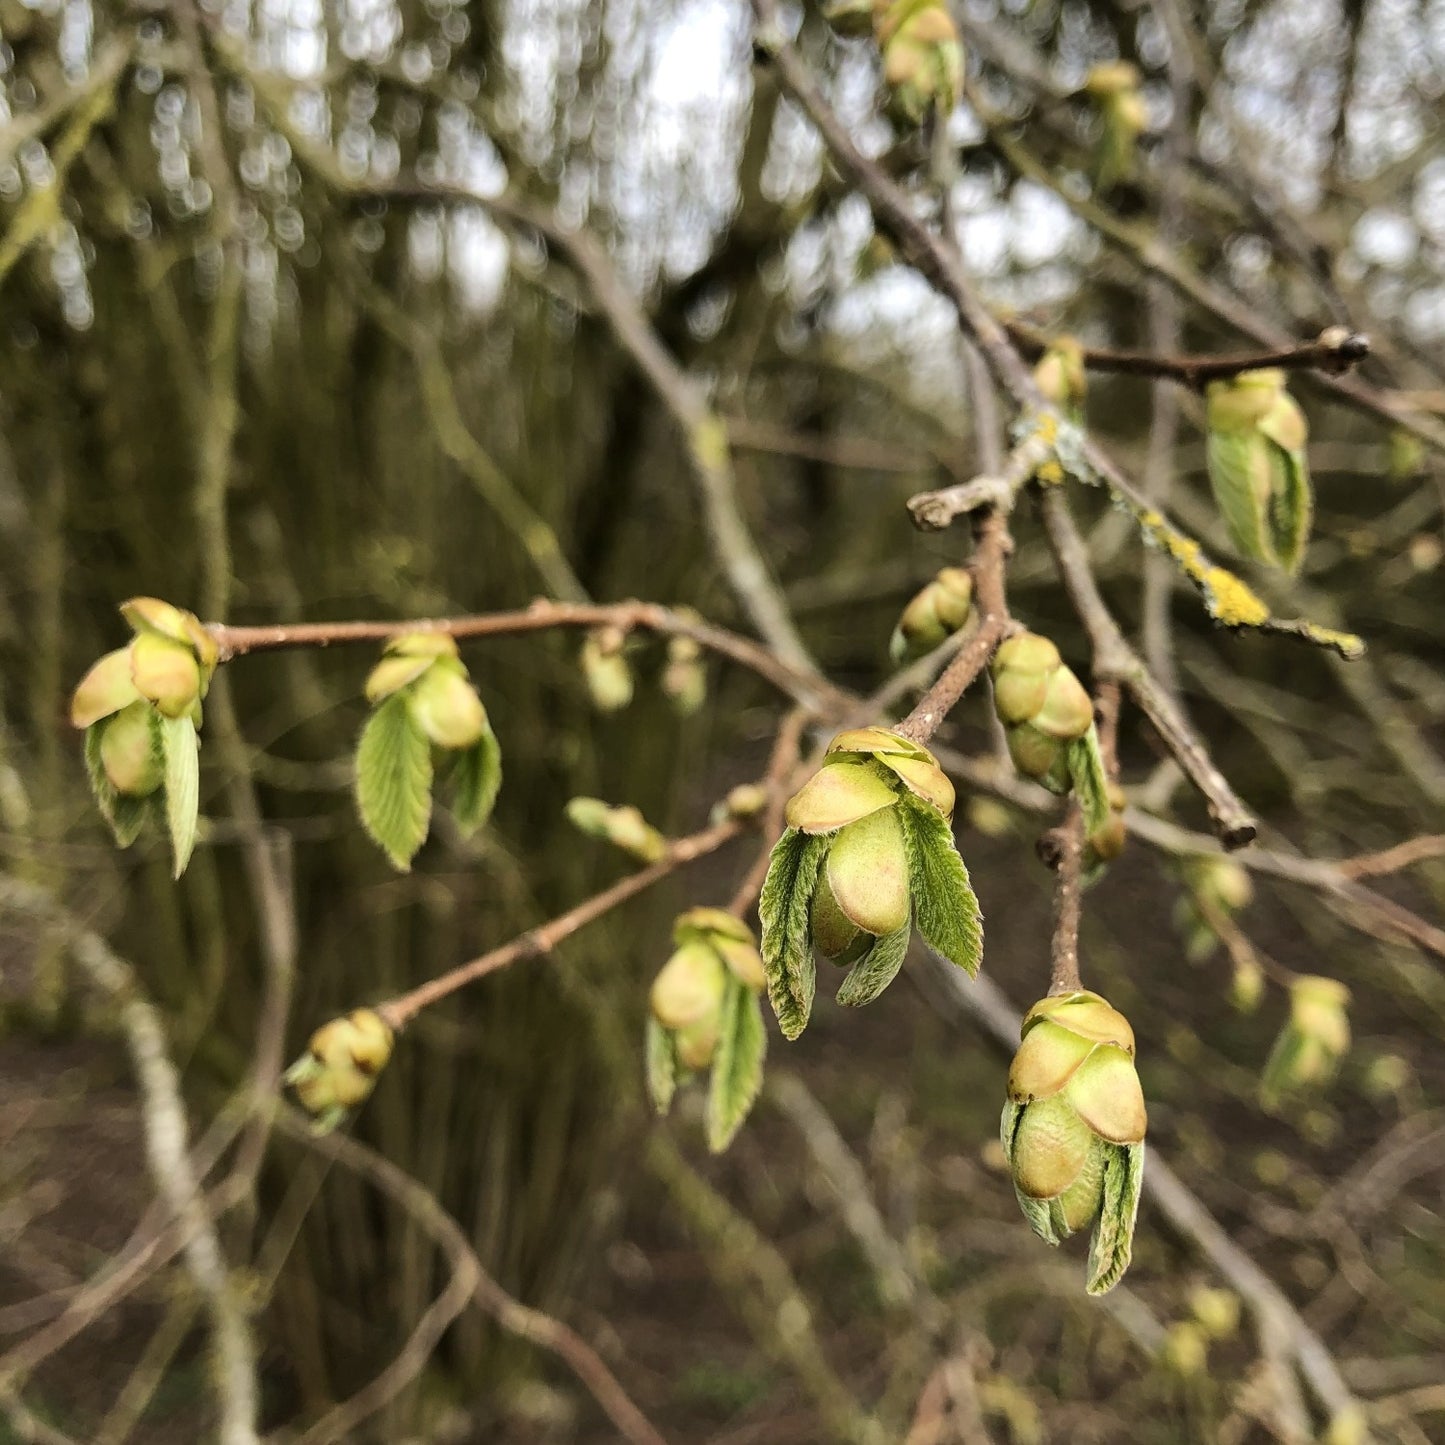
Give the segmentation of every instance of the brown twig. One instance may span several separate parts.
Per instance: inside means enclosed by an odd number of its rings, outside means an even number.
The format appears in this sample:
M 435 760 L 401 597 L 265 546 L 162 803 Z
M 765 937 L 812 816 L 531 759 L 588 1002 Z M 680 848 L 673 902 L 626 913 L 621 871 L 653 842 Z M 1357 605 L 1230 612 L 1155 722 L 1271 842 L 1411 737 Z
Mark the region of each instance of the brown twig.
M 1335 867 L 1347 877 L 1356 878 L 1388 874 L 1410 866 L 1417 862 L 1445 856 L 1445 834 L 1420 836 L 1403 842 L 1383 851 L 1337 860 Z
M 206 627 L 218 644 L 222 661 L 260 651 L 386 641 L 411 632 L 440 631 L 460 640 L 516 634 L 559 628 L 588 628 L 610 625 L 628 631 L 639 628 L 671 636 L 684 636 L 750 669 L 803 703 L 837 702 L 842 695 L 810 669 L 797 668 L 765 646 L 730 631 L 691 618 L 658 604 L 633 601 L 607 605 L 574 604 L 538 599 L 522 611 L 443 618 L 238 626 L 210 622 Z
M 1084 841 L 1084 819 L 1077 802 L 1071 800 L 1063 823 L 1040 839 L 1040 854 L 1055 871 L 1054 909 L 1055 919 L 1050 952 L 1051 966 L 1049 996 L 1070 993 L 1082 988 L 1079 958 L 1079 937 L 1082 912 L 1082 860 Z
M 992 508 L 975 518 L 976 554 L 971 568 L 974 579 L 974 607 L 978 617 L 977 629 L 930 688 L 894 730 L 921 743 L 929 740 L 969 685 L 978 677 L 1011 626 L 1005 587 L 1006 563 L 1014 548 L 1004 512 Z
M 1219 355 L 1172 355 L 1086 346 L 1081 349 L 1084 363 L 1089 370 L 1171 379 L 1199 390 L 1211 380 L 1226 379 L 1247 371 L 1265 368 L 1315 370 L 1331 375 L 1342 375 L 1370 356 L 1371 344 L 1367 336 L 1336 325 L 1325 330 L 1313 342 L 1246 353 Z M 1052 337 L 1022 322 L 1007 320 L 1003 324 L 1017 347 L 1029 360 L 1039 357 L 1054 342 Z
M 744 823 L 730 819 L 672 843 L 663 859 L 623 879 L 556 918 L 491 951 L 376 1006 L 376 1010 L 395 1031 L 403 1028 L 417 1013 L 480 978 L 526 958 L 541 957 L 553 951 L 559 943 L 609 911 L 641 893 L 683 865 L 715 851 L 743 831 Z

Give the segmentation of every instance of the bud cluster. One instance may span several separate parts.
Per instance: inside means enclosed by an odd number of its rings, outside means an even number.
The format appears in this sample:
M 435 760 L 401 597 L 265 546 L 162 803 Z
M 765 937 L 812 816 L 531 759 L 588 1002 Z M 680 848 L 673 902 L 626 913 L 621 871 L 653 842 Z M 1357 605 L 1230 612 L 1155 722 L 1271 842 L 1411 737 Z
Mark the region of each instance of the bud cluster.
M 1008 638 L 996 651 L 991 664 L 995 709 L 1004 726 L 1009 752 L 1019 772 L 1058 794 L 1068 793 L 1072 783 L 1068 744 L 1087 737 L 1094 723 L 1091 699 L 1073 672 L 1063 662 L 1057 648 L 1049 639 L 1029 631 Z
M 1289 985 L 1289 1015 L 1266 1064 L 1261 1083 L 1261 1102 L 1272 1111 L 1279 1107 L 1287 1093 L 1323 1088 L 1332 1080 L 1350 1046 L 1351 1034 L 1347 1011 L 1351 991 L 1338 980 L 1314 975 L 1299 975 Z
M 584 638 L 579 656 L 585 682 L 595 707 L 602 712 L 615 712 L 627 707 L 632 701 L 634 690 L 632 671 L 625 654 L 626 632 L 614 625 L 606 625 L 589 631 Z
M 374 705 L 400 693 L 413 720 L 431 743 L 446 750 L 461 751 L 473 747 L 490 732 L 488 715 L 459 656 L 457 644 L 450 635 L 437 632 L 416 632 L 399 637 L 387 644 L 383 656 L 365 681 L 365 695 Z
M 1022 1021 L 1022 1042 L 1010 1068 L 1001 1129 L 1002 1145 L 1022 1211 L 1038 1237 L 1054 1245 L 1093 1222 L 1089 1267 L 1089 1293 L 1104 1293 L 1119 1281 L 1129 1264 L 1142 1173 L 1147 1111 L 1134 1063 L 1135 1039 L 1127 1020 L 1098 994 L 1082 990 L 1046 998 L 1035 1004 Z
M 1126 60 L 1095 65 L 1086 78 L 1084 89 L 1097 105 L 1101 127 L 1100 136 L 1094 159 L 1094 181 L 1098 190 L 1105 191 L 1133 178 L 1137 164 L 1137 142 L 1148 121 L 1147 108 L 1140 88 L 1141 76 L 1136 66 Z
M 973 592 L 973 578 L 966 569 L 946 566 L 912 598 L 903 610 L 890 642 L 890 656 L 895 664 L 900 665 L 923 656 L 963 629 L 970 617 Z
M 759 998 L 765 984 L 764 966 L 750 928 L 735 916 L 721 909 L 697 907 L 679 916 L 674 925 L 675 950 L 651 984 L 647 1044 L 647 1084 L 654 1105 L 661 1114 L 668 1111 L 678 1083 L 710 1069 L 708 1109 L 709 1143 L 716 1153 L 728 1146 L 760 1090 L 766 1041 Z
M 357 1009 L 318 1028 L 311 1036 L 306 1052 L 286 1071 L 282 1081 L 293 1090 L 301 1106 L 311 1115 L 316 1132 L 330 1132 L 369 1096 L 381 1071 L 390 1059 L 394 1038 L 392 1029 L 378 1013 L 370 1009 Z
M 890 91 L 890 108 L 900 120 L 916 126 L 933 113 L 947 118 L 957 104 L 963 90 L 964 56 L 959 34 L 945 0 L 836 0 L 825 9 L 830 24 L 842 34 L 864 34 L 871 30 L 883 56 L 885 79 Z

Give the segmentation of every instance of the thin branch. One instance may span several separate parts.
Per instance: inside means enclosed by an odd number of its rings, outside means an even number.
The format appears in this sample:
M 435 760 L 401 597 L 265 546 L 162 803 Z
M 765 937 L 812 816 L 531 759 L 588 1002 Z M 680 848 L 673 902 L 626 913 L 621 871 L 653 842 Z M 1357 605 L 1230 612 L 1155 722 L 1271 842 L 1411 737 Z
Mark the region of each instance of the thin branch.
M 278 1116 L 279 1129 L 367 1179 L 401 1207 L 443 1249 L 457 1277 L 468 1278 L 471 1298 L 504 1330 L 558 1356 L 576 1375 L 630 1445 L 667 1445 L 664 1439 L 636 1406 L 599 1355 L 570 1327 L 537 1309 L 525 1306 L 502 1289 L 486 1270 L 460 1226 L 423 1185 L 376 1151 L 343 1134 L 314 1135 L 308 1123 L 292 1110 L 282 1110 Z
M 556 918 L 491 951 L 376 1006 L 376 1010 L 395 1031 L 404 1027 L 417 1013 L 471 983 L 523 959 L 546 956 L 575 932 L 653 885 L 682 866 L 717 850 L 744 830 L 742 821 L 730 819 L 672 843 L 663 859 L 627 877 Z
M 1054 906 L 1055 920 L 1051 939 L 1049 996 L 1074 992 L 1082 988 L 1079 957 L 1079 938 L 1082 910 L 1083 815 L 1076 801 L 1071 800 L 1063 823 L 1040 840 L 1040 853 L 1055 872 Z
M 846 696 L 810 669 L 796 667 L 765 646 L 730 631 L 701 622 L 658 604 L 632 601 L 608 605 L 561 603 L 538 599 L 523 611 L 442 618 L 239 626 L 207 623 L 224 662 L 249 653 L 281 649 L 384 642 L 412 632 L 441 631 L 459 640 L 562 628 L 591 628 L 610 624 L 625 631 L 641 628 L 663 634 L 688 637 L 755 672 L 803 704 L 838 703 Z

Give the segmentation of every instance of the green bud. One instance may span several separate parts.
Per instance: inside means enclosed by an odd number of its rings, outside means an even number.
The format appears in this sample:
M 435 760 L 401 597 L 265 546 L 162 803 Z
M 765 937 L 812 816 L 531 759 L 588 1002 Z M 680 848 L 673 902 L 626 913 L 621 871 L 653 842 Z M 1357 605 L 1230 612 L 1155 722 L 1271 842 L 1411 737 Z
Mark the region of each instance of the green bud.
M 831 891 L 825 868 L 820 874 L 810 902 L 810 933 L 813 944 L 822 955 L 841 965 L 855 962 L 873 942 L 873 937 L 863 932 L 842 910 Z
M 1201 1286 L 1193 1291 L 1190 1297 L 1190 1306 L 1195 1319 L 1208 1337 L 1216 1339 L 1227 1339 L 1237 1331 L 1241 1315 L 1241 1305 L 1239 1297 L 1228 1289 Z
M 899 795 L 888 780 L 891 775 L 877 763 L 845 756 L 826 763 L 787 803 L 784 815 L 789 826 L 810 834 L 832 832 L 880 810 L 895 807 Z
M 420 656 L 388 651 L 375 666 L 366 679 L 364 690 L 367 700 L 373 704 L 379 702 L 415 681 L 430 669 L 436 658 L 424 655 Z
M 971 574 L 963 568 L 943 568 L 905 607 L 890 642 L 890 654 L 895 664 L 901 664 L 926 654 L 964 626 L 970 614 L 973 586 Z
M 887 807 L 843 828 L 833 841 L 826 862 L 827 881 L 840 911 L 864 932 L 879 936 L 894 932 L 908 921 L 910 910 L 908 860 L 897 809 Z
M 911 793 L 929 803 L 947 819 L 952 817 L 956 796 L 953 784 L 933 760 L 884 753 L 875 760 L 897 776 Z
M 1265 984 L 1265 975 L 1259 963 L 1252 958 L 1242 958 L 1235 961 L 1229 995 L 1231 1005 L 1240 1013 L 1249 1014 L 1254 1012 L 1262 1001 Z
M 570 822 L 585 834 L 605 840 L 645 862 L 651 863 L 660 860 L 666 854 L 667 842 L 664 836 L 647 822 L 639 810 L 632 805 L 612 806 L 596 798 L 579 797 L 570 800 L 566 807 L 566 814 Z
M 766 982 L 762 961 L 751 929 L 737 916 L 722 909 L 698 907 L 679 915 L 674 924 L 673 937 L 678 946 L 697 941 L 713 949 L 722 959 L 733 976 L 754 992 L 761 992 Z
M 963 51 L 954 22 L 942 0 L 895 0 L 876 27 L 884 61 L 884 77 L 890 91 L 890 107 L 900 119 L 917 125 L 932 111 L 943 117 L 950 115 L 962 93 L 964 72 Z
M 142 696 L 151 700 L 163 715 L 174 719 L 188 714 L 199 700 L 202 692 L 201 668 L 193 648 L 189 644 L 175 641 L 155 631 L 142 631 L 134 638 L 129 649 L 132 680 L 136 689 Z
M 73 726 L 83 729 L 122 710 L 141 698 L 132 679 L 130 651 L 128 647 L 107 654 L 92 666 L 77 686 L 72 696 L 70 713 Z
M 371 1093 L 377 1077 L 390 1058 L 394 1038 L 392 1029 L 373 1009 L 359 1009 L 331 1021 L 312 1033 L 307 1052 L 288 1069 L 282 1080 L 293 1089 L 302 1107 L 312 1116 L 318 1129 L 325 1130 L 336 1126 L 347 1112 L 359 1106 Z
M 1210 856 L 1194 860 L 1186 872 L 1192 889 L 1209 905 L 1229 914 L 1236 913 L 1249 905 L 1254 895 L 1254 887 L 1248 870 L 1234 860 L 1221 856 Z
M 138 597 L 127 600 L 119 609 L 136 634 L 153 633 L 189 647 L 194 652 L 202 672 L 202 697 L 219 660 L 219 649 L 214 637 L 193 613 L 156 598 Z
M 1380 1055 L 1373 1059 L 1366 1070 L 1362 1082 L 1366 1094 L 1373 1099 L 1380 1100 L 1398 1096 L 1409 1086 L 1415 1076 L 1409 1061 L 1397 1054 L 1390 1053 Z
M 1408 481 L 1419 476 L 1426 465 L 1426 450 L 1423 442 L 1413 433 L 1401 427 L 1391 430 L 1388 441 L 1388 474 L 1393 481 Z
M 1206 1337 L 1197 1324 L 1187 1322 L 1178 1322 L 1171 1326 L 1166 1335 L 1163 1353 L 1163 1360 L 1173 1372 L 1185 1378 L 1191 1378 L 1201 1375 L 1207 1367 L 1208 1345 Z
M 1261 1086 L 1262 1101 L 1267 1109 L 1276 1109 L 1286 1093 L 1326 1086 L 1331 1081 L 1351 1043 L 1347 1010 L 1349 990 L 1335 979 L 1301 974 L 1290 983 L 1290 1014 L 1265 1066 Z
M 1100 137 L 1094 160 L 1094 178 L 1097 189 L 1105 190 L 1133 177 L 1137 164 L 1137 139 L 1147 126 L 1147 108 L 1140 90 L 1140 73 L 1130 62 L 1118 61 L 1095 66 L 1089 73 L 1084 88 L 1097 104 L 1100 123 Z
M 758 816 L 766 806 L 768 801 L 768 790 L 760 784 L 740 784 L 729 791 L 723 801 L 723 816 L 743 820 Z
M 463 750 L 475 745 L 487 732 L 488 720 L 486 710 L 459 660 L 445 659 L 430 665 L 407 694 L 407 706 L 414 720 L 434 745 L 451 750 Z
M 588 633 L 581 648 L 580 659 L 585 681 L 594 704 L 600 711 L 609 712 L 621 710 L 631 702 L 634 690 L 631 670 L 624 654 L 625 632 L 614 626 L 604 626 Z
M 675 1032 L 675 1044 L 678 1060 L 685 1068 L 694 1072 L 700 1072 L 710 1067 L 715 1056 L 720 1038 L 720 1017 L 715 1013 Z
M 1030 724 L 1026 723 L 1006 729 L 1005 736 L 1010 756 L 1019 772 L 1038 781 L 1051 791 L 1061 796 L 1069 791 L 1072 781 L 1068 765 L 1067 745 L 1044 734 Z
M 1034 367 L 1033 379 L 1044 399 L 1069 418 L 1076 420 L 1081 418 L 1087 385 L 1083 349 L 1075 337 L 1063 336 L 1053 341 Z
M 151 706 L 146 700 L 137 700 L 96 725 L 102 729 L 100 736 L 100 756 L 107 777 L 117 793 L 138 797 L 150 796 L 162 784 L 164 771 L 154 732 Z
M 650 998 L 653 1015 L 664 1028 L 679 1030 L 714 1016 L 721 1006 L 726 986 L 727 968 L 721 955 L 705 942 L 697 940 L 686 943 L 676 950 L 653 982 Z

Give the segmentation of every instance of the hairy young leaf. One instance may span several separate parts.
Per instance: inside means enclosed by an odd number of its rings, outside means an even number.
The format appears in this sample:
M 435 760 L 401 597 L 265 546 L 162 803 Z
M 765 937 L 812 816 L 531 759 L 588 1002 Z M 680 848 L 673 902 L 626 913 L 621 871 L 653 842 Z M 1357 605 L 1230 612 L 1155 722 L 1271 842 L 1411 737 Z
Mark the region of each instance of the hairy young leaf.
M 199 800 L 199 743 L 194 723 L 188 713 L 176 718 L 158 716 L 164 767 L 165 810 L 173 857 L 173 876 L 179 879 L 188 864 L 197 836 Z
M 879 938 L 848 972 L 838 990 L 837 1001 L 843 1006 L 858 1007 L 873 1002 L 897 975 L 906 955 L 911 938 L 911 924 L 906 920 L 900 928 Z
M 1085 835 L 1090 837 L 1110 822 L 1111 814 L 1107 779 L 1096 729 L 1092 724 L 1085 736 L 1069 741 L 1067 756 L 1073 791 L 1083 812 Z
M 761 948 L 770 1000 L 785 1038 L 798 1038 L 808 1022 L 816 985 L 816 968 L 810 937 L 810 900 L 832 839 L 825 835 L 806 835 L 788 827 L 772 850 L 768 872 L 760 896 Z
M 455 791 L 451 809 L 458 825 L 465 834 L 472 834 L 487 821 L 493 809 L 502 781 L 502 766 L 500 746 L 491 728 L 488 724 L 480 738 L 473 746 L 458 753 L 451 770 L 451 784 Z
M 719 1154 L 729 1146 L 753 1106 L 761 1089 L 767 1038 L 758 995 L 730 975 L 722 1012 L 719 1040 L 711 1070 L 707 1107 L 707 1128 L 709 1149 Z
M 910 794 L 900 800 L 899 811 L 908 859 L 910 882 L 916 925 L 929 946 L 972 975 L 976 975 L 981 962 L 983 934 L 980 907 L 954 840 L 951 826 L 936 809 Z
M 410 863 L 427 835 L 431 809 L 432 765 L 429 741 L 411 716 L 404 694 L 393 694 L 374 710 L 360 736 L 356 756 L 356 794 L 362 820 L 369 834 L 380 845 L 398 871 L 409 871 Z
M 1274 547 L 1281 566 L 1292 575 L 1297 572 L 1305 554 L 1313 516 L 1313 496 L 1307 458 L 1304 451 L 1279 448 L 1276 454 L 1279 463 L 1277 488 L 1270 500 L 1270 517 Z
M 657 1113 L 661 1115 L 668 1112 L 676 1090 L 678 1069 L 674 1036 L 649 1012 L 646 1023 L 645 1042 L 646 1084 L 649 1097 Z
M 1060 1239 L 1053 1222 L 1053 1211 L 1048 1201 L 1034 1199 L 1025 1195 L 1015 1186 L 1016 1199 L 1020 1210 L 1033 1232 L 1048 1245 L 1058 1247 Z M 1014 1140 L 1024 1107 L 1011 1099 L 1006 1099 L 1000 1120 L 1000 1138 L 1006 1163 L 1012 1168 Z
M 1135 1226 L 1143 1179 L 1145 1148 L 1143 1142 L 1125 1146 L 1113 1146 L 1105 1163 L 1102 1202 L 1089 1249 L 1087 1292 L 1091 1295 L 1102 1295 L 1112 1289 L 1127 1271 L 1131 1260 Z
M 1268 459 L 1263 450 L 1272 444 L 1250 430 L 1216 430 L 1208 431 L 1206 450 L 1207 467 L 1215 500 L 1235 546 L 1243 554 L 1258 561 L 1273 562 L 1275 557 L 1266 510 L 1267 498 L 1258 487 L 1257 469 Z
M 92 793 L 98 809 L 110 828 L 117 845 L 123 848 L 131 845 L 154 810 L 154 797 L 137 797 L 120 793 L 113 787 L 105 770 L 101 753 L 101 734 L 105 724 L 104 720 L 85 729 L 84 755 Z M 159 748 L 158 732 L 155 745 Z

